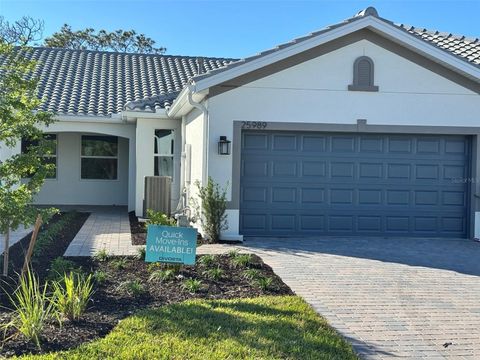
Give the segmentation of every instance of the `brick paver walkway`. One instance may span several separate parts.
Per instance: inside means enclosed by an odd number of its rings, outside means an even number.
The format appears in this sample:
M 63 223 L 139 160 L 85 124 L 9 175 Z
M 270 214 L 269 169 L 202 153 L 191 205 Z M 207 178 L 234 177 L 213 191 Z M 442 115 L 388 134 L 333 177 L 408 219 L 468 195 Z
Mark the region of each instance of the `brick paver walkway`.
M 81 210 L 90 212 L 91 214 L 65 252 L 65 256 L 91 256 L 102 249 L 106 249 L 109 254 L 114 255 L 136 255 L 138 246 L 133 246 L 131 242 L 131 237 L 128 213 L 126 207 L 93 207 Z
M 299 295 L 307 301 L 353 344 L 360 356 L 365 359 L 388 359 L 397 358 L 420 359 L 480 359 L 480 243 L 464 240 L 424 239 L 349 239 L 341 238 L 319 239 L 259 239 L 246 239 L 245 245 L 238 248 L 256 253 Z M 199 248 L 200 253 L 228 251 L 232 246 L 208 246 Z

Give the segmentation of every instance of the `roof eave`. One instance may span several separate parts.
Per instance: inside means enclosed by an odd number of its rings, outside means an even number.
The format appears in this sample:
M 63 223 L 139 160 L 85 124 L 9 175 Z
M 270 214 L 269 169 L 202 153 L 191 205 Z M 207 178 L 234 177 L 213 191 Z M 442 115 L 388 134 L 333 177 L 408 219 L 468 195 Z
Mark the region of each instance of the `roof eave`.
M 171 118 L 178 118 L 187 114 L 193 109 L 193 106 L 189 103 L 188 98 L 188 93 L 191 92 L 195 102 L 199 102 L 203 101 L 208 94 L 208 89 L 201 91 L 197 90 L 196 84 L 192 84 L 188 86 L 185 86 L 177 97 L 174 101 L 171 107 L 166 111 L 167 115 Z
M 480 68 L 463 60 L 452 54 L 422 40 L 407 32 L 400 29 L 390 22 L 386 20 L 372 16 L 367 16 L 338 26 L 310 38 L 291 45 L 235 66 L 224 71 L 199 80 L 195 83 L 196 91 L 201 92 L 242 75 L 318 46 L 360 30 L 367 28 L 380 34 L 387 38 L 453 70 L 468 78 L 480 83 Z

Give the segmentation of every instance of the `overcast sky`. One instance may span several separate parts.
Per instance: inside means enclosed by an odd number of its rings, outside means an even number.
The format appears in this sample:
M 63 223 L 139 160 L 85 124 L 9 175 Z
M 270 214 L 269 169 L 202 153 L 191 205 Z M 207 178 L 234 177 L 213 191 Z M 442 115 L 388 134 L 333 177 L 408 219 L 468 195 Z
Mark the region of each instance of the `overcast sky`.
M 0 14 L 10 21 L 26 15 L 45 20 L 45 37 L 56 31 L 65 23 L 69 24 L 75 29 L 89 27 L 111 30 L 120 29 L 134 29 L 156 40 L 158 46 L 166 46 L 168 54 L 189 55 L 195 56 L 244 57 L 272 47 L 278 44 L 348 18 L 367 6 L 375 6 L 381 17 L 397 22 L 473 37 L 480 37 L 480 0 L 458 1 L 444 1 L 440 0 L 414 1 L 385 0 L 381 1 L 341 1 L 337 0 L 297 1 L 278 0 L 260 1 L 243 0 L 231 1 L 217 1 L 201 0 L 193 1 L 171 0 L 144 1 L 134 0 L 66 0 L 46 1 L 0 0 Z

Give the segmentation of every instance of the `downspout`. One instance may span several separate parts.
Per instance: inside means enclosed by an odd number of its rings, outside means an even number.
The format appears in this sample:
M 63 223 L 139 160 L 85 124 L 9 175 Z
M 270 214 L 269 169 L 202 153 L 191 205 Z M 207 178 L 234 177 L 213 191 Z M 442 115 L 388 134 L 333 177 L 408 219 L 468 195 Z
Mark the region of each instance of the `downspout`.
M 181 155 L 180 162 L 181 160 L 180 167 L 181 171 L 180 172 L 180 182 L 179 186 L 180 190 L 180 195 L 178 203 L 175 212 L 183 209 L 188 206 L 188 200 L 189 196 L 188 191 L 186 185 L 186 143 L 186 120 L 185 116 L 182 116 L 181 123 Z M 170 105 L 165 107 L 167 117 L 170 119 L 174 119 L 170 114 Z M 182 200 L 185 195 L 185 204 Z
M 201 111 L 203 115 L 203 138 L 205 142 L 204 146 L 202 150 L 202 163 L 203 167 L 202 172 L 202 186 L 206 185 L 208 181 L 207 171 L 208 169 L 208 156 L 209 138 L 209 134 L 208 130 L 209 126 L 209 120 L 208 111 L 206 107 L 200 103 L 195 102 L 193 99 L 193 95 L 195 88 L 193 85 L 188 85 L 189 90 L 188 93 L 188 103 L 193 107 Z

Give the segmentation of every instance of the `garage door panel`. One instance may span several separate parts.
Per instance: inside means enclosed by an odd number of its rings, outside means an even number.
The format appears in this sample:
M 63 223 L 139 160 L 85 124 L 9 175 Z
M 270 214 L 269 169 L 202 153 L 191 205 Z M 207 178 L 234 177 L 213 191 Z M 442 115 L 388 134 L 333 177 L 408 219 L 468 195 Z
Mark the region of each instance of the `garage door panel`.
M 267 177 L 268 175 L 268 161 L 255 160 L 253 161 L 248 161 L 243 163 L 242 170 L 242 176 L 261 177 Z
M 346 153 L 344 152 L 351 153 L 355 152 L 355 137 L 351 136 L 333 136 L 332 135 L 330 145 L 331 143 L 331 152 Z
M 380 137 L 371 137 L 361 136 L 360 139 L 360 153 L 365 153 L 363 152 L 372 153 L 380 153 L 380 154 L 384 152 L 384 138 Z
M 324 152 L 326 149 L 326 138 L 325 136 L 321 136 L 303 135 L 305 136 L 301 136 L 302 142 L 302 146 L 301 148 L 304 153 L 313 152 Z
M 339 178 L 347 178 L 352 179 L 354 178 L 355 170 L 355 164 L 352 162 L 331 162 L 330 165 L 330 176 L 332 179 Z
M 444 232 L 456 234 L 464 233 L 466 228 L 466 222 L 464 217 L 455 217 L 451 216 L 453 217 L 443 217 L 441 220 L 441 230 Z
M 407 138 L 401 137 L 389 137 L 388 140 L 388 146 L 387 148 L 389 153 L 395 153 L 410 154 L 412 151 L 412 140 Z
M 419 138 L 416 143 L 416 150 L 417 154 L 439 154 L 441 149 L 441 144 L 442 140 L 439 138 Z
M 262 235 L 315 234 L 348 235 L 363 234 L 397 236 L 434 236 L 465 237 L 467 226 L 468 190 L 464 179 L 468 177 L 468 162 L 469 148 L 467 139 L 459 136 L 434 136 L 304 133 L 264 132 L 245 132 L 243 136 L 241 183 L 240 226 L 244 235 Z
M 382 225 L 383 221 L 382 216 L 358 216 L 358 223 L 357 228 L 358 232 L 370 232 L 368 233 L 375 232 L 380 233 L 384 230 Z
M 279 159 L 272 162 L 272 176 L 277 177 L 296 177 L 297 175 L 297 162 L 294 161 L 284 160 L 283 161 Z
M 302 177 L 307 177 L 311 176 L 318 177 L 325 177 L 326 175 L 326 161 L 303 161 L 301 162 L 302 168 Z
M 458 139 L 459 138 L 454 138 L 452 139 L 446 139 L 445 142 L 445 153 L 450 155 L 453 154 L 462 155 L 466 153 L 467 153 L 467 149 L 468 149 L 466 140 L 464 138 Z
M 306 232 L 323 233 L 326 231 L 325 226 L 325 216 L 323 215 L 301 215 L 300 218 L 300 229 L 298 229 L 302 232 Z
M 242 147 L 243 151 L 247 152 L 253 150 L 264 150 L 268 148 L 268 141 L 269 137 L 267 134 L 249 133 L 251 134 L 246 134 L 243 136 Z
M 300 189 L 301 197 L 301 201 L 302 205 L 307 204 L 314 204 L 316 205 L 325 203 L 325 188 L 321 187 L 303 187 L 301 188 Z
M 291 204 L 296 204 L 296 194 L 297 190 L 296 187 L 273 187 L 272 190 L 272 203 Z
M 438 165 L 426 164 L 417 164 L 414 166 L 415 170 L 415 179 L 418 180 L 437 180 L 439 177 L 439 167 Z
M 341 233 L 349 233 L 353 231 L 354 227 L 354 219 L 353 215 L 332 215 L 328 216 L 328 230 L 331 234 L 336 232 Z
M 272 150 L 275 151 L 296 151 L 297 149 L 297 136 L 293 135 L 274 135 L 272 144 L 273 144 Z

